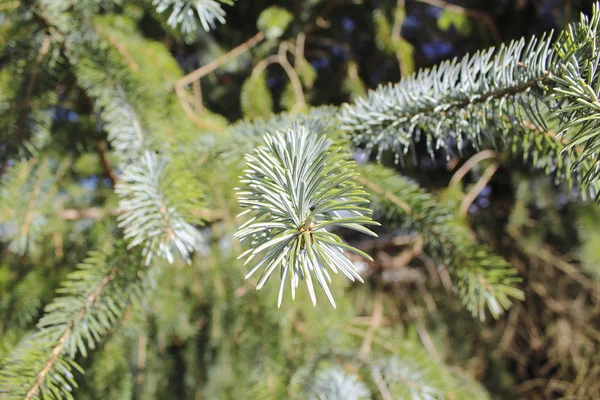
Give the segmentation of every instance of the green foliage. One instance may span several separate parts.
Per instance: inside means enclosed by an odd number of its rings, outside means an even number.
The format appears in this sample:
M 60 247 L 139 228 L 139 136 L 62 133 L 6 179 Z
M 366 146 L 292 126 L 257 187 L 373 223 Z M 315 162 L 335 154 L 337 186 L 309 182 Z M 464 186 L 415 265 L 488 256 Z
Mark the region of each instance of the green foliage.
M 576 252 L 576 257 L 581 259 L 583 269 L 592 276 L 596 278 L 600 277 L 600 234 L 596 228 L 598 223 L 600 223 L 600 215 L 596 206 L 592 206 L 583 209 L 577 219 L 577 224 L 578 232 L 582 239 L 583 244 Z
M 289 82 L 284 88 L 282 94 L 281 93 L 280 103 L 281 107 L 286 110 L 292 110 L 294 107 L 297 101 L 296 97 L 296 93 L 294 92 L 293 87 Z
M 51 88 L 60 77 L 56 67 L 63 61 L 56 54 L 57 50 L 53 45 L 49 36 L 39 33 L 28 36 L 22 26 L 7 24 L 10 28 L 15 29 L 6 41 L 7 52 L 14 54 L 0 72 L 0 84 L 4 88 L 0 94 L 0 124 L 1 128 L 0 141 L 7 147 L 0 157 L 1 162 L 6 162 L 9 152 L 18 151 L 26 155 L 33 153 L 49 141 L 49 131 L 53 120 L 47 109 L 57 103 L 58 98 Z M 50 61 L 54 62 L 49 66 L 41 69 L 41 65 L 47 65 Z M 20 147 L 23 142 L 26 146 Z
M 240 96 L 242 109 L 244 116 L 251 119 L 258 118 L 266 118 L 272 113 L 273 103 L 271 93 L 267 85 L 265 74 L 259 74 L 261 75 L 249 77 L 243 85 Z
M 395 46 L 394 42 L 392 38 L 392 28 L 389 23 L 383 11 L 381 10 L 375 10 L 373 13 L 373 20 L 376 31 L 377 44 L 381 50 L 391 54 L 395 53 Z
M 366 94 L 367 90 L 365 85 L 358 74 L 357 66 L 355 62 L 349 62 L 347 75 L 343 83 L 343 89 L 353 100 Z
M 377 235 L 361 225 L 379 225 L 370 219 L 370 210 L 360 205 L 367 202 L 364 191 L 350 180 L 354 175 L 351 162 L 345 161 L 341 152 L 328 150 L 332 142 L 307 131 L 304 126 L 295 125 L 285 133 L 265 136 L 266 147 L 257 149 L 255 154 L 246 156 L 248 168 L 241 182 L 246 186 L 239 194 L 241 208 L 248 208 L 243 214 L 254 212 L 253 217 L 239 228 L 235 236 L 243 240 L 250 237 L 252 247 L 239 257 L 247 257 L 245 265 L 261 252 L 267 252 L 245 277 L 248 278 L 264 265 L 264 271 L 257 284 L 257 290 L 263 286 L 276 268 L 280 266 L 281 280 L 278 305 L 281 306 L 286 281 L 289 275 L 292 298 L 300 280 L 305 280 L 313 303 L 317 305 L 312 279 L 313 272 L 334 308 L 335 302 L 327 283 L 331 281 L 328 269 L 335 273 L 339 270 L 350 279 L 363 281 L 343 251 L 346 250 L 370 259 L 366 253 L 344 243 L 340 237 L 328 231 L 337 227 L 349 228 L 370 235 Z
M 549 99 L 556 102 L 553 110 L 560 124 L 557 136 L 568 141 L 566 148 L 577 161 L 572 168 L 576 168 L 583 164 L 592 163 L 591 167 L 582 177 L 582 184 L 591 187 L 597 182 L 600 175 L 600 165 L 596 159 L 597 152 L 600 147 L 600 142 L 597 138 L 600 125 L 600 68 L 600 52 L 597 42 L 600 30 L 600 4 L 596 3 L 592 18 L 582 15 L 580 23 L 573 25 L 559 37 L 554 47 L 556 55 L 556 60 L 549 74 L 550 79 L 556 86 L 550 89 Z
M 303 57 L 296 60 L 296 67 L 299 78 L 304 86 L 309 89 L 313 87 L 314 84 L 317 77 L 317 73 L 312 65 L 308 61 L 306 58 Z
M 386 53 L 391 55 L 395 55 L 399 61 L 403 76 L 408 76 L 414 72 L 413 47 L 405 40 L 401 37 L 399 27 L 401 27 L 405 18 L 405 12 L 403 8 L 397 8 L 395 14 L 394 28 L 391 26 L 383 10 L 378 9 L 373 12 L 373 20 L 376 36 L 376 41 L 379 48 Z M 397 28 L 397 32 L 393 31 Z
M 437 25 L 441 30 L 446 31 L 452 27 L 458 31 L 461 35 L 466 36 L 470 35 L 472 30 L 471 22 L 467 16 L 463 13 L 458 13 L 452 10 L 444 9 L 440 15 L 437 20 Z
M 93 350 L 100 340 L 120 318 L 131 297 L 140 296 L 141 284 L 141 262 L 137 256 L 118 247 L 110 253 L 90 253 L 89 258 L 79 265 L 77 270 L 69 275 L 57 291 L 58 296 L 45 309 L 45 313 L 38 323 L 39 332 L 35 340 L 60 344 L 62 352 L 72 358 L 78 353 L 87 356 L 88 349 Z
M 257 26 L 260 31 L 265 33 L 266 39 L 276 39 L 283 35 L 289 24 L 293 20 L 293 16 L 286 10 L 277 6 L 273 6 L 262 11 L 257 20 Z

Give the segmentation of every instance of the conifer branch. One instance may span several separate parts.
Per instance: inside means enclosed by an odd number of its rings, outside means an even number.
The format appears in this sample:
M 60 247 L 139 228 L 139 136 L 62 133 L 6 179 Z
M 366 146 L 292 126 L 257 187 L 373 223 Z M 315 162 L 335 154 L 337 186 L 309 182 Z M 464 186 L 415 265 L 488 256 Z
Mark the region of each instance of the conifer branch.
M 247 258 L 245 265 L 258 255 L 265 253 L 248 274 L 247 278 L 264 266 L 264 271 L 257 285 L 258 290 L 265 284 L 276 268 L 280 267 L 281 282 L 278 303 L 280 307 L 288 274 L 293 298 L 300 280 L 305 280 L 312 302 L 317 304 L 311 276 L 315 275 L 319 284 L 324 290 L 331 304 L 335 307 L 335 302 L 327 283 L 332 281 L 328 271 L 335 273 L 339 270 L 351 280 L 363 281 L 345 254 L 344 249 L 370 259 L 368 255 L 357 249 L 344 243 L 340 237 L 330 232 L 332 228 L 343 227 L 374 236 L 377 235 L 362 225 L 379 225 L 370 219 L 370 210 L 361 206 L 366 202 L 364 191 L 350 180 L 355 175 L 351 165 L 339 151 L 329 149 L 332 142 L 311 132 L 301 125 L 294 125 L 285 133 L 264 136 L 266 147 L 258 148 L 255 153 L 246 157 L 248 167 L 242 180 L 245 187 L 239 194 L 240 205 L 247 210 L 242 214 L 253 213 L 253 217 L 240 227 L 235 236 L 243 240 L 249 237 L 251 248 L 239 256 Z
M 598 115 L 600 109 L 596 85 L 600 76 L 600 71 L 597 67 L 600 60 L 597 42 L 600 12 L 597 4 L 591 18 L 583 16 L 580 22 L 561 34 L 553 45 L 550 35 L 539 39 L 533 38 L 527 43 L 523 40 L 513 42 L 496 50 L 492 48 L 461 59 L 445 62 L 430 70 L 423 70 L 393 86 L 383 86 L 351 105 L 345 105 L 338 116 L 343 127 L 352 134 L 354 144 L 376 152 L 379 158 L 387 150 L 394 152 L 398 162 L 420 139 L 426 142 L 430 153 L 440 150 L 449 154 L 469 146 L 481 149 L 492 147 L 503 148 L 521 154 L 523 147 L 535 147 L 537 152 L 550 153 L 563 143 L 565 148 L 550 160 L 531 159 L 537 164 L 541 163 L 557 173 L 557 178 L 580 184 L 583 194 L 598 195 L 597 184 L 600 168 L 596 155 L 600 146 L 595 133 L 600 122 Z M 535 130 L 546 132 L 553 122 L 559 126 L 553 144 L 532 134 Z M 510 144 L 519 143 L 521 147 Z
M 167 22 L 173 28 L 181 26 L 181 30 L 185 33 L 192 33 L 197 27 L 197 19 L 199 19 L 204 30 L 208 31 L 215 28 L 216 22 L 225 23 L 225 13 L 220 4 L 233 4 L 233 0 L 152 0 L 152 4 L 155 6 L 158 13 L 162 13 L 168 10 L 171 12 Z
M 452 211 L 446 209 L 435 201 L 431 196 L 414 184 L 384 168 L 372 165 L 359 168 L 361 175 L 359 182 L 375 195 L 371 207 L 378 211 L 381 217 L 389 223 L 399 222 L 414 229 L 428 240 L 430 253 L 434 259 L 447 268 L 452 277 L 455 290 L 467 308 L 476 316 L 484 320 L 486 308 L 496 318 L 511 305 L 513 300 L 523 298 L 523 294 L 515 285 L 520 281 L 515 271 L 506 261 L 490 252 L 485 246 L 473 243 L 468 238 L 452 221 Z
M 20 106 L 20 112 L 16 124 L 16 131 L 13 140 L 17 141 L 21 139 L 21 134 L 24 128 L 25 121 L 30 107 L 32 94 L 40 68 L 40 64 L 50 48 L 51 42 L 51 38 L 49 35 L 45 35 L 38 54 L 35 60 L 35 62 L 26 87 L 23 102 Z
M 86 356 L 89 349 L 94 349 L 96 345 L 117 321 L 129 301 L 141 295 L 144 284 L 141 259 L 121 246 L 106 254 L 92 252 L 87 260 L 78 266 L 77 270 L 69 275 L 58 292 L 61 295 L 45 308 L 45 314 L 38 324 L 39 331 L 14 351 L 0 371 L 0 379 L 7 394 L 16 398 L 33 399 L 37 398 L 52 399 L 66 397 L 72 398 L 70 392 L 75 384 L 70 369 L 80 369 L 73 360 L 77 353 Z
M 51 351 L 50 356 L 43 367 L 39 372 L 34 383 L 25 396 L 25 400 L 30 400 L 37 396 L 40 387 L 45 380 L 47 375 L 52 369 L 63 351 L 63 348 L 72 333 L 72 330 L 76 322 L 82 320 L 91 306 L 95 303 L 105 287 L 108 284 L 115 278 L 119 267 L 119 265 L 115 265 L 108 275 L 103 278 L 89 295 L 86 300 L 86 302 L 82 305 L 78 315 L 73 320 L 69 321 L 63 332 L 58 339 L 57 343 Z
M 202 239 L 198 231 L 190 222 L 201 223 L 191 210 L 199 208 L 201 193 L 193 175 L 178 170 L 173 172 L 168 160 L 151 152 L 145 152 L 139 161 L 128 166 L 115 190 L 121 199 L 119 203 L 119 226 L 125 228 L 125 239 L 131 239 L 129 247 L 143 245 L 143 254 L 149 264 L 155 253 L 173 263 L 175 249 L 189 262 L 192 252 L 198 249 Z

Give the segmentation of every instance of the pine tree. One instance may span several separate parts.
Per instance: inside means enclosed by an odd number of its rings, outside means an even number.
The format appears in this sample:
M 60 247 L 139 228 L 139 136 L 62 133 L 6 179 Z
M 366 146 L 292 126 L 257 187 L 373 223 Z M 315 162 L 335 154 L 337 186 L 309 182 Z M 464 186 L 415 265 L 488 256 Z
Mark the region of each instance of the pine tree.
M 507 351 L 520 328 L 537 333 L 542 362 L 560 384 L 546 397 L 594 398 L 599 392 L 597 305 L 597 203 L 600 199 L 600 48 L 600 4 L 561 31 L 513 41 L 414 72 L 413 47 L 400 33 L 407 14 L 403 0 L 396 3 L 389 18 L 385 7 L 373 11 L 377 47 L 398 64 L 402 80 L 365 92 L 355 61 L 346 59 L 343 86 L 351 103 L 316 107 L 318 71 L 308 60 L 307 34 L 322 11 L 318 2 L 302 2 L 299 12 L 273 6 L 260 11 L 254 37 L 225 53 L 209 32 L 226 23 L 228 12 L 243 5 L 227 0 L 163 0 L 124 2 L 108 0 L 23 0 L 0 2 L 0 320 L 0 399 L 133 398 L 480 399 L 523 394 L 509 362 L 495 354 Z M 483 229 L 466 214 L 498 168 L 517 165 L 526 176 L 511 176 L 517 189 L 504 226 Z M 218 87 L 217 68 L 246 73 L 237 95 L 245 118 L 234 123 L 206 107 Z M 441 190 L 412 180 L 409 172 L 425 160 L 450 164 L 467 159 Z M 172 51 L 187 45 L 212 58 L 185 77 Z M 470 33 L 460 9 L 447 6 L 440 26 Z M 475 376 L 467 360 L 485 351 L 488 376 Z M 559 192 L 574 204 L 567 211 L 544 205 Z M 577 236 L 575 250 L 565 243 L 561 257 L 549 243 L 570 235 Z M 280 66 L 281 91 L 272 90 L 268 76 Z M 553 211 L 534 218 L 531 204 Z M 540 298 L 544 322 L 527 319 L 540 308 Z M 468 176 L 477 178 L 466 194 L 462 190 Z M 500 228 L 511 245 L 493 235 Z

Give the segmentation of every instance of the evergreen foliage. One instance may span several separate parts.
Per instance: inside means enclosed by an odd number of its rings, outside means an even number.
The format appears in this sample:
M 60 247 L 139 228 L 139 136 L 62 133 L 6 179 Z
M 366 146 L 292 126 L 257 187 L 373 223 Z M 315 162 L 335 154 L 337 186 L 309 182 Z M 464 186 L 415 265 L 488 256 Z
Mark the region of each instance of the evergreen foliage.
M 561 177 L 569 182 L 574 180 L 580 184 L 583 192 L 596 196 L 597 164 L 594 160 L 598 145 L 594 135 L 597 130 L 598 57 L 597 42 L 599 17 L 597 9 L 591 19 L 583 15 L 580 23 L 573 25 L 553 43 L 551 35 L 516 41 L 467 56 L 460 60 L 447 61 L 429 70 L 423 70 L 395 85 L 382 86 L 354 104 L 345 106 L 340 116 L 344 128 L 351 132 L 355 143 L 364 146 L 369 151 L 377 150 L 378 159 L 386 149 L 394 152 L 398 161 L 414 148 L 414 143 L 423 140 L 431 154 L 441 149 L 450 154 L 470 145 L 480 149 L 500 143 L 507 143 L 506 149 L 526 154 L 536 166 L 548 169 L 548 164 L 554 165 Z M 545 132 L 567 143 L 552 161 L 554 144 L 532 137 L 530 130 Z M 555 133 L 548 132 L 550 123 L 558 129 Z M 533 149 L 532 155 L 523 148 Z
M 146 0 L 132 1 L 21 0 L 0 3 L 0 399 L 126 398 L 477 399 L 525 396 L 535 398 L 528 384 L 564 382 L 545 397 L 598 397 L 598 291 L 598 210 L 586 197 L 600 198 L 600 49 L 600 3 L 557 35 L 551 32 L 513 41 L 414 72 L 419 48 L 404 36 L 414 4 L 437 3 L 419 0 L 372 6 L 353 4 L 372 26 L 369 44 L 391 63 L 401 82 L 366 91 L 364 63 L 339 37 L 353 44 L 354 22 L 328 15 L 337 4 L 310 0 L 292 7 L 221 0 Z M 440 2 L 446 6 L 434 26 L 468 37 L 474 29 L 468 10 Z M 202 59 L 198 54 L 224 54 L 183 77 Z M 449 181 L 445 173 L 428 173 L 431 165 L 450 169 L 461 165 Z M 331 28 L 346 32 L 333 38 L 316 35 Z M 337 55 L 336 63 L 319 58 L 325 48 Z M 227 54 L 219 46 L 231 40 L 239 44 Z M 322 306 L 317 284 L 335 309 Z M 251 20 L 252 24 L 225 24 L 225 17 L 235 20 Z M 494 185 L 516 189 L 503 197 Z M 282 303 L 287 284 L 293 301 Z M 265 284 L 278 273 L 280 285 Z M 321 73 L 331 63 L 337 74 Z M 248 29 L 255 35 L 241 44 Z M 328 80 L 339 88 L 332 96 Z M 339 271 L 349 279 L 332 279 Z M 309 290 L 297 290 L 301 280 Z
M 324 289 L 331 304 L 335 307 L 335 303 L 327 283 L 332 281 L 328 269 L 337 274 L 337 268 L 352 281 L 362 279 L 343 251 L 347 250 L 372 260 L 366 253 L 344 243 L 340 237 L 328 231 L 339 226 L 375 236 L 376 234 L 362 225 L 375 224 L 369 217 L 371 210 L 361 206 L 368 202 L 365 192 L 350 180 L 354 174 L 351 163 L 343 161 L 338 151 L 328 151 L 332 142 L 307 131 L 305 127 L 296 125 L 286 133 L 265 136 L 266 147 L 257 149 L 256 155 L 247 156 L 248 168 L 242 182 L 249 188 L 239 193 L 241 206 L 257 213 L 239 229 L 236 235 L 242 239 L 251 238 L 251 248 L 239 257 L 248 256 L 246 264 L 262 251 L 268 251 L 245 277 L 249 278 L 264 264 L 264 271 L 259 280 L 257 289 L 262 288 L 276 267 L 281 266 L 281 283 L 278 305 L 281 305 L 286 279 L 290 275 L 292 298 L 296 298 L 295 293 L 299 280 L 305 280 L 313 303 L 317 304 L 311 276 L 315 275 L 320 286 Z

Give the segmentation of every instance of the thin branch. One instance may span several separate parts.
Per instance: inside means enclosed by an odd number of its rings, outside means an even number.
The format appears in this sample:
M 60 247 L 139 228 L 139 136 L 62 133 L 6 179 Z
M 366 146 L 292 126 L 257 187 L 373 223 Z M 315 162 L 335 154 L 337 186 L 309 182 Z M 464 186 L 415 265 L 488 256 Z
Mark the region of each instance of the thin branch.
M 145 375 L 147 354 L 147 345 L 148 337 L 144 334 L 140 334 L 138 341 L 138 350 L 137 365 L 136 384 L 140 389 L 143 384 L 145 379 Z M 135 396 L 139 399 L 141 397 Z
M 100 219 L 109 216 L 115 216 L 119 215 L 118 210 L 112 209 L 104 209 L 96 207 L 90 207 L 92 208 L 80 209 L 64 209 L 59 212 L 59 217 L 64 220 L 75 220 L 88 218 L 93 219 Z M 197 209 L 191 210 L 191 214 L 196 217 L 211 221 L 215 221 L 224 220 L 226 212 L 223 210 L 212 210 Z
M 382 188 L 372 182 L 361 176 L 357 176 L 353 178 L 358 182 L 374 191 L 375 192 L 385 197 L 398 207 L 402 209 L 408 214 L 412 215 L 413 217 L 420 218 L 418 214 L 414 213 L 411 207 L 405 202 L 400 199 L 396 196 L 391 193 L 387 192 Z
M 20 233 L 21 237 L 27 237 L 35 209 L 35 205 L 41 191 L 47 169 L 47 163 L 46 160 L 40 168 L 41 171 L 31 194 L 31 196 L 27 206 L 23 224 L 21 228 Z
M 397 347 L 392 344 L 381 339 L 376 336 L 372 337 L 372 343 L 376 344 L 380 346 L 388 351 L 393 354 L 400 356 Z M 354 335 L 362 337 L 366 337 L 367 333 L 360 329 L 355 327 L 347 326 L 343 329 L 347 332 Z
M 176 82 L 175 86 L 182 88 L 196 80 L 199 79 L 218 68 L 225 63 L 244 53 L 257 45 L 261 41 L 263 40 L 265 36 L 263 32 L 259 32 L 248 40 L 208 64 L 207 64 L 188 74 Z
M 121 43 L 112 36 L 105 31 L 100 25 L 94 23 L 94 28 L 98 33 L 102 37 L 110 43 L 126 61 L 132 71 L 135 73 L 139 72 L 139 66 L 136 62 L 133 57 Z
M 300 80 L 297 73 L 287 59 L 287 55 L 288 47 L 287 43 L 283 42 L 279 48 L 278 55 L 278 59 L 279 63 L 283 68 L 288 76 L 295 94 L 296 103 L 293 110 L 302 109 L 306 104 L 304 94 Z
M 94 207 L 84 209 L 70 209 L 60 210 L 59 217 L 64 220 L 75 220 L 87 218 L 94 219 L 100 219 L 106 216 L 114 216 L 118 215 L 117 210 L 108 210 L 100 208 Z
M 493 150 L 488 149 L 480 152 L 476 154 L 467 160 L 455 173 L 452 177 L 448 185 L 451 186 L 458 184 L 467 173 L 478 163 L 484 160 L 497 157 L 497 152 Z
M 365 358 L 371 349 L 371 344 L 376 333 L 381 324 L 383 315 L 383 294 L 381 290 L 377 290 L 375 294 L 374 301 L 373 312 L 367 333 L 364 338 L 359 354 L 359 358 Z
M 270 56 L 265 58 L 256 64 L 251 73 L 251 79 L 254 79 L 260 75 L 268 66 L 279 62 L 279 59 L 278 55 L 272 55 Z
M 462 216 L 466 216 L 467 213 L 470 206 L 480 193 L 490 181 L 495 173 L 499 167 L 499 163 L 496 162 L 488 167 L 484 172 L 480 179 L 476 183 L 471 190 L 465 197 L 461 203 L 459 209 L 459 214 Z
M 106 141 L 103 140 L 98 142 L 97 146 L 98 150 L 101 160 L 102 164 L 107 176 L 109 177 L 112 182 L 114 187 L 120 180 L 120 179 L 116 174 L 112 166 L 112 164 L 108 155 L 108 150 Z
M 373 369 L 372 368 L 371 373 L 373 380 L 377 387 L 381 395 L 384 400 L 393 400 L 393 397 L 385 381 L 381 375 L 381 374 L 378 369 Z
M 429 333 L 426 328 L 422 318 L 421 314 L 414 303 L 411 297 L 404 294 L 401 295 L 403 299 L 406 304 L 409 314 L 415 323 L 417 331 L 421 340 L 429 355 L 433 359 L 437 361 L 441 361 L 440 355 Z
M 201 113 L 203 110 L 202 89 L 201 88 L 200 80 L 195 80 L 193 83 L 194 101 L 195 109 L 196 113 Z
M 532 245 L 526 242 L 521 232 L 515 229 L 510 229 L 506 231 L 513 239 L 518 246 L 520 248 L 526 253 L 531 256 L 545 262 L 559 270 L 578 283 L 596 297 L 598 296 L 598 290 L 594 283 L 590 280 L 574 266 L 543 246 Z
M 294 69 L 297 70 L 299 69 L 299 63 L 302 58 L 304 58 L 304 51 L 306 36 L 304 33 L 301 33 L 297 35 L 295 48 L 294 61 Z

